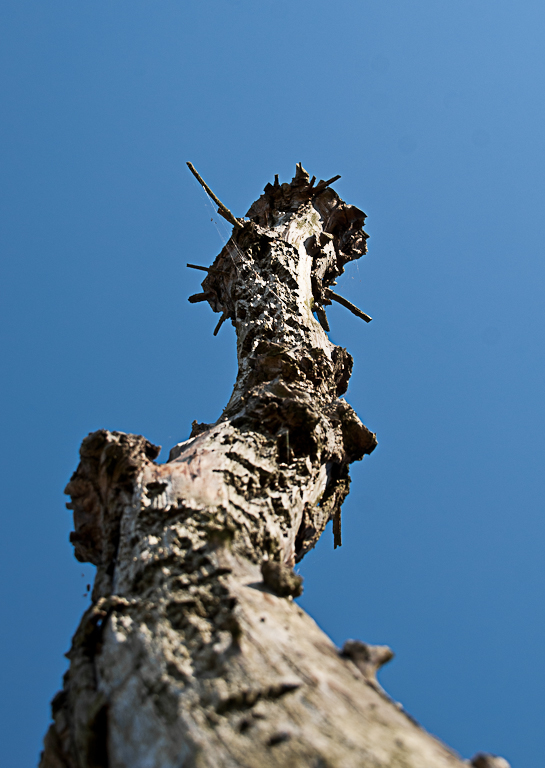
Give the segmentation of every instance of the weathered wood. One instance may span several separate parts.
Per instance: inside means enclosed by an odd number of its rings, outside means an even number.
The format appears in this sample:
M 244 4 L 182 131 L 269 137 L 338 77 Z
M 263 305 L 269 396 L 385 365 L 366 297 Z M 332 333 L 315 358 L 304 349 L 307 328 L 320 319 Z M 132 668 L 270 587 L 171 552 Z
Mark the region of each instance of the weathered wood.
M 53 723 L 46 737 L 41 768 L 304 768 L 460 768 L 466 763 L 419 727 L 377 684 L 375 670 L 391 656 L 389 649 L 350 640 L 341 652 L 291 598 L 300 593 L 301 581 L 292 568 L 314 546 L 329 520 L 334 519 L 336 543 L 340 543 L 340 508 L 349 488 L 348 465 L 372 452 L 377 442 L 344 399 L 353 362 L 345 349 L 333 345 L 313 315 L 313 308 L 349 261 L 365 253 L 364 213 L 342 202 L 330 188 L 311 198 L 308 174 L 299 164 L 291 184 L 270 184 L 248 213 L 249 221 L 236 230 L 203 281 L 203 294 L 214 311 L 231 318 L 237 332 L 238 375 L 230 401 L 215 425 L 194 423 L 190 438 L 174 447 L 166 464 L 154 463 L 159 451 L 142 437 L 102 430 L 86 437 L 81 448 L 81 462 L 65 491 L 71 496 L 75 530 L 71 536 L 77 558 L 98 566 L 91 603 L 73 639 L 63 690 L 53 699 Z

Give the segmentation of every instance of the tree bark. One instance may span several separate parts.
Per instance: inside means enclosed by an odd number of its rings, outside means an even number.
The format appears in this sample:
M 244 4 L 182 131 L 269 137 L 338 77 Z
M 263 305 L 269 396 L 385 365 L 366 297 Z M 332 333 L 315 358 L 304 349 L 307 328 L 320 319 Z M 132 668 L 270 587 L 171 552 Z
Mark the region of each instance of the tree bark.
M 312 766 L 316 768 L 444 768 L 468 765 L 420 727 L 382 691 L 375 678 L 376 669 L 391 657 L 389 649 L 349 640 L 341 652 L 292 599 L 301 592 L 301 579 L 293 571 L 294 564 L 313 548 L 329 520 L 334 520 L 335 546 L 341 543 L 340 509 L 349 487 L 348 465 L 373 451 L 377 441 L 343 398 L 353 365 L 349 353 L 328 341 L 325 308 L 331 301 L 331 287 L 348 262 L 366 253 L 363 211 L 344 203 L 325 181 L 315 185 L 299 164 L 291 184 L 269 184 L 211 266 L 194 301 L 205 300 L 236 328 L 239 371 L 233 393 L 216 424 L 194 424 L 190 438 L 174 447 L 166 464 L 155 463 L 159 450 L 142 437 L 101 430 L 83 440 L 80 464 L 66 489 L 72 500 L 75 530 L 71 537 L 77 559 L 98 566 L 91 602 L 73 639 L 63 690 L 52 700 L 53 722 L 47 734 L 40 768 L 199 768 Z

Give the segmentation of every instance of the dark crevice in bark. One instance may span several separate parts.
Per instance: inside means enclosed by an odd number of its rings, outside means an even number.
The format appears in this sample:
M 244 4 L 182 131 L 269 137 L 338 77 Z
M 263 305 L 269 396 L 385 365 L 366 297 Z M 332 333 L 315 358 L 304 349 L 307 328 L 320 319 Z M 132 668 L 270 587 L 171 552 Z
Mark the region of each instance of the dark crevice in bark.
M 105 704 L 98 711 L 94 718 L 89 724 L 89 729 L 91 736 L 88 747 L 87 764 L 89 768 L 109 768 L 108 749 L 107 750 L 108 736 L 108 709 Z

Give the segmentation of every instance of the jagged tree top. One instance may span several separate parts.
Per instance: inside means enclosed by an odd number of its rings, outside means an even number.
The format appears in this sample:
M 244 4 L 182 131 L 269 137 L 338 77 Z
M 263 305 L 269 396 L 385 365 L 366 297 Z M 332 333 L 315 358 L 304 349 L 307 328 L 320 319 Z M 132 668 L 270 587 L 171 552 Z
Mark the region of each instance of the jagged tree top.
M 328 180 L 321 180 L 315 185 L 316 177 L 311 178 L 300 162 L 296 166 L 296 172 L 291 182 L 280 184 L 276 174 L 274 184 L 267 183 L 262 196 L 253 203 L 246 215 L 246 219 L 236 219 L 226 207 L 218 200 L 189 163 L 192 171 L 218 204 L 218 212 L 234 225 L 233 236 L 208 270 L 209 275 L 203 282 L 203 292 L 190 297 L 190 302 L 208 300 L 214 312 L 222 312 L 222 318 L 215 331 L 217 333 L 225 319 L 230 318 L 235 321 L 231 284 L 228 278 L 235 263 L 232 252 L 248 245 L 248 238 L 288 223 L 295 214 L 304 216 L 304 210 L 314 210 L 321 219 L 319 230 L 307 237 L 303 245 L 313 259 L 311 271 L 313 302 L 313 308 L 324 330 L 330 331 L 324 308 L 336 300 L 366 322 L 372 320 L 369 316 L 331 290 L 337 279 L 344 271 L 345 265 L 367 253 L 367 233 L 362 229 L 367 215 L 355 206 L 346 204 L 329 185 L 339 179 L 338 175 Z

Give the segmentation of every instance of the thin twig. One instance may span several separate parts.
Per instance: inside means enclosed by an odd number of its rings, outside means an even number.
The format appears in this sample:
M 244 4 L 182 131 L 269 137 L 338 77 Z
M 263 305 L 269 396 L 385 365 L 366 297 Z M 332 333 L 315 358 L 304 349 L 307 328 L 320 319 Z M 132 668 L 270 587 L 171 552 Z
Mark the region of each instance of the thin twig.
M 228 221 L 234 226 L 239 228 L 244 227 L 234 216 L 226 206 L 221 202 L 202 178 L 191 163 L 187 162 L 186 164 L 199 183 L 202 185 L 205 190 L 218 206 L 218 212 Z
M 350 310 L 353 314 L 362 319 L 367 323 L 371 322 L 372 318 L 357 307 L 349 301 L 341 296 L 335 293 L 331 289 L 327 288 L 324 291 L 325 297 L 331 300 L 338 302 L 346 308 Z
M 207 272 L 209 271 L 209 268 L 203 266 L 187 263 L 186 267 Z
M 334 550 L 338 547 L 342 546 L 341 523 L 341 510 L 338 506 L 334 513 L 333 522 L 334 544 Z
M 317 318 L 320 324 L 325 331 L 329 333 L 330 329 L 325 310 L 320 304 L 314 303 L 314 310 L 317 316 Z
M 214 336 L 216 336 L 225 321 L 229 316 L 225 311 L 217 324 L 215 329 L 213 333 Z

